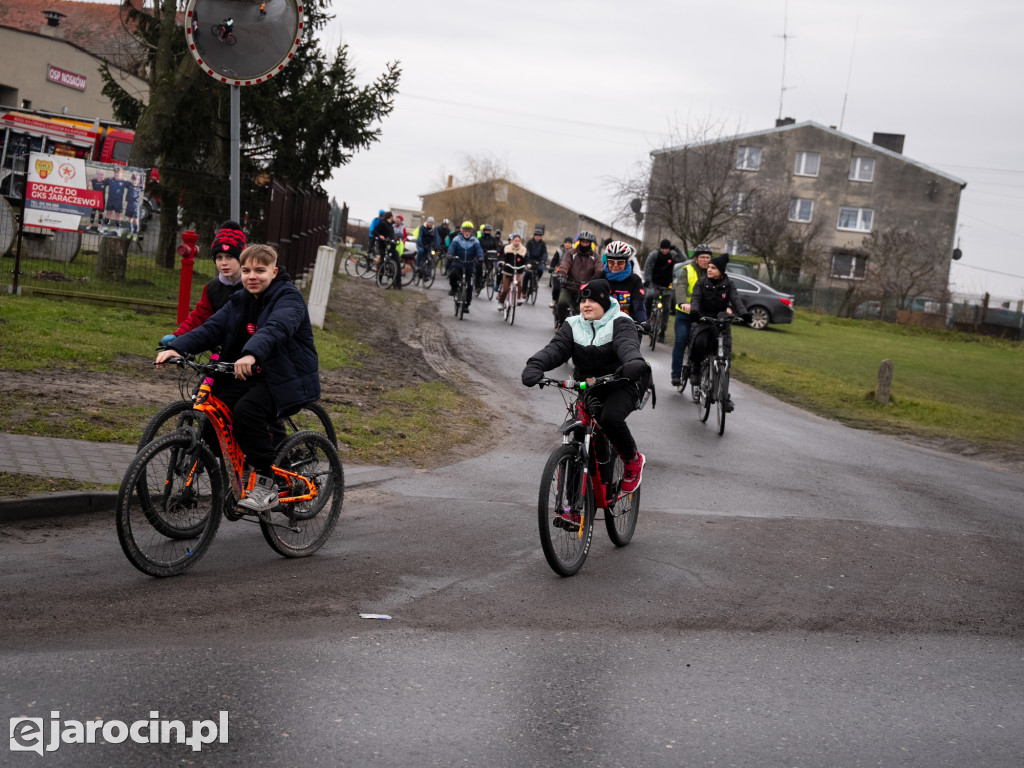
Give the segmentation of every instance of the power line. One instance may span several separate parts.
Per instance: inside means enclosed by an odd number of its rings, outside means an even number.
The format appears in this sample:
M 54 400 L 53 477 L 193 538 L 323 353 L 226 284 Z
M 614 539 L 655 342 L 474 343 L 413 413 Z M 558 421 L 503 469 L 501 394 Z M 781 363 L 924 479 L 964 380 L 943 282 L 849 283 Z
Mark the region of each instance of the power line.
M 985 268 L 967 264 L 963 264 L 958 262 L 954 265 L 959 268 L 963 268 L 972 269 L 998 275 L 1011 277 L 1015 278 L 1024 279 L 1024 275 L 1018 275 Z

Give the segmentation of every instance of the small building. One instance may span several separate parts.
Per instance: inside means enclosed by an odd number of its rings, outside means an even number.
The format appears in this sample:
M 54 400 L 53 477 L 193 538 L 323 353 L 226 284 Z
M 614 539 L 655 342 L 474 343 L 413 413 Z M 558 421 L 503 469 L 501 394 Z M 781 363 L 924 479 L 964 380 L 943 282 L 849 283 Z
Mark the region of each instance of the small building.
M 424 217 L 431 216 L 439 223 L 446 218 L 451 219 L 453 230 L 466 220 L 473 221 L 477 229 L 485 223 L 502 232 L 504 238 L 515 232 L 528 239 L 537 227 L 542 227 L 549 248 L 559 245 L 564 237 L 586 230 L 593 232 L 599 244 L 606 238 L 624 241 L 639 248 L 638 238 L 592 217 L 544 197 L 513 181 L 499 179 L 456 187 L 452 185 L 449 177 L 449 187 L 420 195 Z
M 123 8 L 118 5 L 50 0 L 5 0 L 0 6 L 0 48 L 3 52 L 3 66 L 0 70 L 0 105 L 106 120 L 115 120 L 110 100 L 101 93 L 103 84 L 99 73 L 104 61 L 109 62 L 112 75 L 120 80 L 126 90 L 147 103 L 149 88 L 144 78 L 145 53 L 134 38 L 124 30 L 122 23 Z

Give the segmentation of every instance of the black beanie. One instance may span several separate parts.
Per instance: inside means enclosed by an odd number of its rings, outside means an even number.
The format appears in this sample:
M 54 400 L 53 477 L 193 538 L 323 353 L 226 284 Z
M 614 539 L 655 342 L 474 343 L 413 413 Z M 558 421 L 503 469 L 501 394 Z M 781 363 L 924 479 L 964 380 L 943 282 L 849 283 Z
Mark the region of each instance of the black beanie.
M 212 242 L 211 247 L 213 259 L 219 254 L 226 253 L 234 258 L 238 259 L 246 245 L 246 237 L 239 224 L 231 219 L 222 223 Z
M 715 265 L 721 273 L 725 273 L 727 265 L 729 261 L 729 256 L 726 252 L 715 257 L 710 260 L 710 263 Z
M 601 279 L 595 279 L 580 285 L 580 299 L 589 298 L 600 304 L 606 313 L 609 310 L 611 305 L 610 286 L 607 280 Z
M 660 243 L 659 248 L 665 249 L 669 249 L 671 248 L 671 244 L 670 240 L 666 239 L 662 239 Z

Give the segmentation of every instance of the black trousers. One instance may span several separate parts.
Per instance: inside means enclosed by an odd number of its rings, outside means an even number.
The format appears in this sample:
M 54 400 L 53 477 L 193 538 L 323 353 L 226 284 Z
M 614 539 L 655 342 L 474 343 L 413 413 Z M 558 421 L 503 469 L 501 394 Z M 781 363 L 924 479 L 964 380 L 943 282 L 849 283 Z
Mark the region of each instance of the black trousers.
M 212 391 L 232 411 L 232 426 L 234 435 L 248 462 L 259 475 L 271 476 L 275 451 L 271 425 L 276 419 L 278 413 L 264 376 L 243 381 L 224 375 L 216 377 Z
M 717 351 L 717 340 L 712 327 L 706 324 L 694 323 L 691 327 L 690 341 L 691 349 L 690 361 L 692 374 L 699 374 L 703 360 L 708 355 L 715 355 Z M 723 330 L 724 350 L 727 358 L 731 358 L 731 349 L 732 343 L 731 330 L 727 325 Z
M 600 398 L 603 404 L 600 413 L 596 419 L 602 430 L 619 453 L 625 463 L 631 460 L 636 452 L 636 444 L 626 423 L 626 418 L 635 409 L 637 394 L 635 386 L 631 384 L 624 384 L 611 389 L 606 393 L 601 394 Z

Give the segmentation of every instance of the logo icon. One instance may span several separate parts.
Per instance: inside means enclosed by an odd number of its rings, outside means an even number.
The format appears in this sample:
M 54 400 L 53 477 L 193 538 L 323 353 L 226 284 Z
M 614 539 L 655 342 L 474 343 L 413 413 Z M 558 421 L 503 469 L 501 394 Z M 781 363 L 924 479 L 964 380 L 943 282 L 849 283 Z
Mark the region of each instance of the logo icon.
M 40 178 L 45 179 L 53 171 L 54 165 L 52 161 L 42 160 L 35 160 L 35 168 Z
M 10 751 L 36 751 L 39 755 L 44 755 L 44 745 L 43 718 L 15 717 L 10 719 Z
M 76 168 L 70 163 L 62 163 L 58 168 L 58 174 L 66 183 L 71 181 L 76 175 Z

